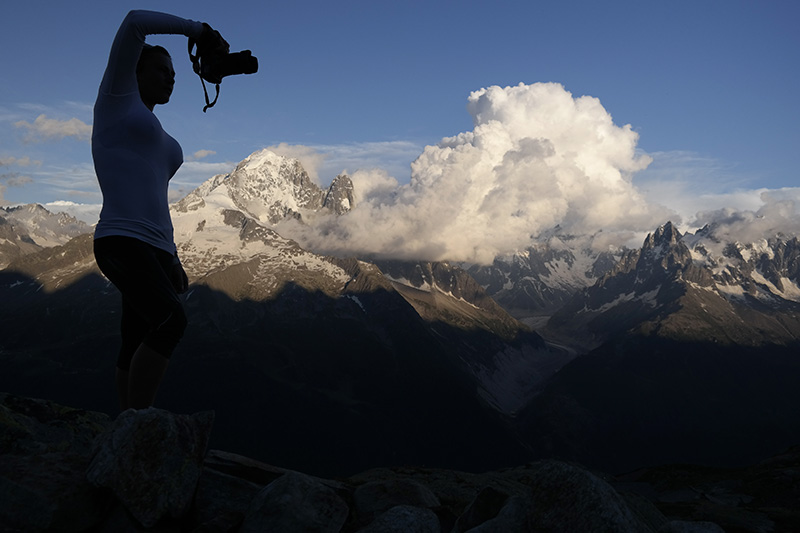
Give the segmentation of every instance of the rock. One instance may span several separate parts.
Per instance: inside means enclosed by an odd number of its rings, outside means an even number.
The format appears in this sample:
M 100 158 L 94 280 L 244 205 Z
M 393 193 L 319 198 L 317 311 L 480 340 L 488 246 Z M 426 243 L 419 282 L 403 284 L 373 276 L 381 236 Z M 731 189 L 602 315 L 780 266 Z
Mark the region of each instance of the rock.
M 509 498 L 500 510 L 496 517 L 482 523 L 476 527 L 468 530 L 469 533 L 490 533 L 512 531 L 518 532 L 535 531 L 541 531 L 534 526 L 531 530 L 531 526 L 528 522 L 528 512 L 529 500 L 526 496 L 514 495 Z
M 213 416 L 210 412 L 186 417 L 156 410 L 124 413 L 103 433 L 108 417 L 46 402 L 0 394 L 0 531 L 130 533 L 142 531 L 145 523 L 158 522 L 147 530 L 160 533 L 225 533 L 263 531 L 298 531 L 351 533 L 416 532 L 474 533 L 564 531 L 691 533 L 800 531 L 800 512 L 797 508 L 800 446 L 753 466 L 733 469 L 672 465 L 634 471 L 613 478 L 591 472 L 575 464 L 544 460 L 517 467 L 478 473 L 410 466 L 372 469 L 338 480 L 317 478 L 222 451 L 212 451 L 203 456 Z M 93 455 L 88 444 L 93 435 L 99 435 Z M 148 506 L 153 516 L 142 516 Z M 187 497 L 194 505 L 183 507 Z
M 344 500 L 331 488 L 309 476 L 295 472 L 288 472 L 268 485 L 255 497 L 245 517 L 239 533 L 259 533 L 265 531 L 301 531 L 311 533 L 338 533 L 347 519 L 350 510 Z
M 712 522 L 702 521 L 692 522 L 694 521 L 682 521 L 676 520 L 668 523 L 657 531 L 660 533 L 725 533 L 725 531 L 718 525 Z
M 216 450 L 209 450 L 204 463 L 204 471 L 199 484 L 195 499 L 195 519 L 201 523 L 209 525 L 209 531 L 224 531 L 233 530 L 232 526 L 227 529 L 218 529 L 219 523 L 232 524 L 238 527 L 242 522 L 251 502 L 263 488 L 282 476 L 293 471 L 271 465 L 233 453 Z M 350 489 L 341 482 L 308 476 L 313 481 L 328 487 L 338 494 L 346 495 Z
M 202 466 L 215 413 L 209 411 L 192 415 L 179 415 L 155 408 L 137 410 L 130 409 L 119 415 L 109 430 L 98 438 L 95 454 L 86 474 L 87 478 L 94 486 L 109 488 L 131 514 L 145 527 L 152 527 L 165 516 L 176 517 L 182 516 L 189 508 L 202 471 Z
M 103 496 L 87 483 L 84 474 L 89 460 L 75 454 L 67 453 L 49 453 L 35 456 L 15 456 L 5 455 L 0 458 L 0 531 L 12 530 L 23 531 L 41 531 L 50 530 L 66 532 L 87 530 L 102 520 L 105 502 Z
M 192 533 L 231 533 L 238 532 L 244 517 L 238 513 L 231 512 L 220 515 L 217 515 L 214 519 L 202 523 L 192 530 Z
M 439 533 L 441 530 L 440 522 L 436 514 L 429 509 L 404 505 L 400 505 L 391 508 L 380 516 L 365 528 L 360 529 L 358 533 Z
M 200 478 L 194 500 L 194 519 L 201 524 L 207 524 L 224 522 L 234 525 L 240 524 L 243 520 L 252 501 L 261 490 L 262 486 L 237 477 L 222 473 L 206 467 Z
M 526 526 L 528 497 L 517 495 L 513 496 L 492 487 L 485 487 L 479 493 L 456 522 L 453 533 L 488 531 L 522 531 Z
M 91 441 L 110 423 L 106 415 L 61 406 L 42 400 L 24 398 L 2 393 L 0 397 L 0 530 L 38 531 L 53 530 L 66 532 L 87 530 L 102 520 L 106 501 L 102 494 L 89 485 L 84 476 L 91 453 Z
M 105 414 L 66 407 L 43 400 L 26 398 L 0 392 L 0 454 L 28 455 L 52 452 L 69 452 L 90 457 L 94 439 L 110 425 L 109 417 Z
M 530 467 L 530 478 L 526 481 L 532 492 L 529 509 L 529 521 L 534 531 L 586 531 L 622 533 L 641 533 L 654 530 L 632 513 L 625 500 L 606 482 L 588 471 L 573 465 L 557 461 L 547 460 Z
M 509 499 L 509 494 L 498 490 L 492 487 L 484 487 L 478 494 L 463 513 L 458 519 L 452 533 L 462 533 L 475 527 L 496 517 Z
M 432 491 L 420 483 L 407 479 L 394 479 L 368 482 L 360 486 L 355 490 L 353 495 L 355 510 L 360 522 L 365 523 L 371 522 L 375 518 L 393 507 L 400 505 L 412 506 L 424 508 L 436 508 L 440 506 L 440 501 Z
M 218 450 L 209 450 L 204 463 L 205 467 L 245 480 L 263 487 L 290 471 L 290 470 L 267 464 L 247 457 L 232 453 Z
M 160 521 L 156 527 L 145 529 L 138 520 L 131 515 L 120 502 L 115 502 L 107 514 L 107 516 L 100 527 L 91 530 L 92 533 L 142 533 L 146 531 L 149 533 L 182 533 L 180 521 L 176 519 L 165 519 Z

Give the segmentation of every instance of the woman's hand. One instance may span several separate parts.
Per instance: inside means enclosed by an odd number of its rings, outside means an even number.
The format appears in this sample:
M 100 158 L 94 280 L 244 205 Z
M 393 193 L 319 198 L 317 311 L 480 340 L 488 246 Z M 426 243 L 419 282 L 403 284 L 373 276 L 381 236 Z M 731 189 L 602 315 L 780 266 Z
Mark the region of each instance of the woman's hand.
M 197 42 L 198 56 L 201 56 L 217 54 L 227 54 L 231 50 L 229 45 L 218 31 L 214 30 L 209 24 L 203 22 L 203 30 L 201 35 Z

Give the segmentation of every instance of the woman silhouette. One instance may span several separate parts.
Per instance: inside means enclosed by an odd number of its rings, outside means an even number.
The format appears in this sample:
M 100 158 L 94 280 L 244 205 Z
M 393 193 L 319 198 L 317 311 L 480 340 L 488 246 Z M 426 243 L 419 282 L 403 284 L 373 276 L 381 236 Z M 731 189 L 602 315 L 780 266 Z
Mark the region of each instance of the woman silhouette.
M 199 42 L 220 37 L 208 25 L 167 14 L 138 10 L 128 13 L 116 34 L 94 108 L 92 152 L 96 173 L 103 196 L 103 205 L 94 236 L 94 253 L 99 268 L 120 292 L 122 297 L 121 334 L 122 344 L 117 361 L 116 380 L 121 410 L 152 406 L 173 351 L 183 335 L 188 322 L 179 295 L 188 289 L 188 280 L 177 255 L 168 203 L 168 182 L 184 161 L 180 145 L 164 131 L 153 111 L 156 105 L 168 103 L 175 83 L 171 57 L 163 47 L 145 45 L 145 36 L 152 34 L 182 34 Z

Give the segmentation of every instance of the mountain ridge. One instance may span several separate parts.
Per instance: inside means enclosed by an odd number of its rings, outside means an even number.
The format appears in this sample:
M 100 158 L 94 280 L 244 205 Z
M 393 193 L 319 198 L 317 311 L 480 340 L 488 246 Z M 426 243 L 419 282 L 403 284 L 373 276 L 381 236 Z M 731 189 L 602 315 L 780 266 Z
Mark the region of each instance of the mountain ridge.
M 779 398 L 795 398 L 787 377 L 799 375 L 792 353 L 800 335 L 800 246 L 796 237 L 776 234 L 743 244 L 713 225 L 683 235 L 671 221 L 653 230 L 636 250 L 603 246 L 602 232 L 589 236 L 565 235 L 555 229 L 544 242 L 497 261 L 487 268 L 449 262 L 379 261 L 321 255 L 281 236 L 269 218 L 275 214 L 310 225 L 318 214 L 346 216 L 358 191 L 342 177 L 325 192 L 302 174 L 299 162 L 259 152 L 233 174 L 214 176 L 172 207 L 176 243 L 192 284 L 185 300 L 191 324 L 165 385 L 164 402 L 182 410 L 221 401 L 220 425 L 237 447 L 275 426 L 291 428 L 299 440 L 262 450 L 239 450 L 249 455 L 264 453 L 309 468 L 359 468 L 401 458 L 411 462 L 498 466 L 482 456 L 494 447 L 510 458 L 564 454 L 591 464 L 636 467 L 666 458 L 713 457 L 725 445 L 727 460 L 767 453 L 800 433 Z M 117 295 L 91 260 L 91 235 L 85 234 L 63 244 L 18 255 L 0 274 L 0 296 L 9 304 L 0 314 L 6 330 L 0 341 L 0 357 L 8 372 L 1 387 L 59 391 L 89 404 L 102 396 L 100 374 L 111 372 L 117 324 Z M 301 437 L 320 439 L 343 432 L 354 438 L 333 445 L 328 460 L 299 445 Z M 770 419 L 763 443 L 736 441 L 734 428 L 760 428 L 759 413 Z M 242 411 L 263 417 L 255 427 L 239 427 L 235 413 Z M 348 446 L 365 438 L 371 449 L 357 457 Z M 257 189 L 284 178 L 277 192 Z M 434 437 L 435 442 L 420 444 L 419 431 Z M 731 410 L 751 414 L 738 423 Z M 658 428 L 663 420 L 671 421 L 667 435 Z M 702 441 L 715 432 L 729 439 Z M 466 442 L 470 445 L 456 453 L 444 452 Z M 626 462 L 615 457 L 616 449 L 630 456 Z M 743 389 L 751 392 L 746 402 L 736 395 Z M 73 385 L 64 389 L 65 375 Z
M 800 293 L 798 289 L 799 276 L 795 263 L 800 251 L 797 239 L 772 238 L 758 254 L 744 256 L 736 251 L 736 244 L 715 242 L 706 234 L 683 236 L 672 223 L 667 223 L 647 236 L 641 249 L 627 252 L 618 264 L 591 286 L 579 292 L 550 319 L 546 329 L 558 335 L 580 335 L 579 330 L 585 330 L 584 342 L 595 346 L 612 337 L 630 330 L 678 338 L 750 345 L 792 342 L 800 338 Z M 781 282 L 780 288 L 775 284 L 767 283 L 762 271 Z M 746 245 L 743 249 L 752 250 L 754 245 Z M 715 244 L 717 251 L 709 250 Z
M 724 342 L 759 342 L 752 339 L 772 337 L 788 341 L 796 337 L 800 281 L 800 246 L 796 237 L 775 234 L 749 244 L 732 241 L 713 224 L 684 235 L 669 221 L 648 235 L 639 249 L 598 247 L 603 237 L 563 235 L 558 228 L 543 236 L 547 239 L 513 255 L 496 258 L 492 266 L 453 264 L 469 275 L 458 278 L 463 288 L 475 280 L 482 288 L 483 297 L 471 288 L 467 304 L 492 307 L 493 316 L 512 316 L 492 321 L 488 328 L 518 330 L 514 317 L 560 344 L 566 342 L 575 350 L 586 350 L 629 328 L 638 327 L 664 334 L 686 335 L 695 327 L 694 339 L 709 335 Z M 346 277 L 330 259 L 302 249 L 297 242 L 282 238 L 272 227 L 286 218 L 313 225 L 315 215 L 323 212 L 344 217 L 355 205 L 353 183 L 345 174 L 336 177 L 326 191 L 313 182 L 297 160 L 278 155 L 266 149 L 252 153 L 230 173 L 212 177 L 172 206 L 176 242 L 186 269 L 195 280 L 208 277 L 221 287 L 251 268 L 263 273 L 270 260 L 282 274 L 272 276 L 272 290 L 263 281 L 239 290 L 242 298 L 251 290 L 263 295 L 292 279 L 293 271 L 310 283 L 314 276 L 328 277 L 322 285 L 342 287 Z M 421 286 L 408 271 L 389 280 L 417 306 L 418 313 L 453 306 L 461 297 L 440 281 L 444 291 L 438 298 L 431 291 L 416 292 Z M 7 264 L 39 249 L 23 228 L 7 252 L 1 254 Z M 378 261 L 388 269 L 401 264 L 431 270 L 431 262 Z M 463 304 L 457 314 L 484 320 Z M 69 232 L 59 237 L 51 235 L 52 242 L 64 241 Z M 435 267 L 447 271 L 446 261 Z M 246 262 L 225 274 L 221 271 Z M 745 322 L 744 330 L 734 325 Z
M 28 204 L 14 207 L 0 207 L 0 269 L 4 268 L 14 259 L 41 249 L 64 243 L 80 234 L 88 232 L 91 228 L 86 224 L 65 213 L 52 213 L 39 204 Z

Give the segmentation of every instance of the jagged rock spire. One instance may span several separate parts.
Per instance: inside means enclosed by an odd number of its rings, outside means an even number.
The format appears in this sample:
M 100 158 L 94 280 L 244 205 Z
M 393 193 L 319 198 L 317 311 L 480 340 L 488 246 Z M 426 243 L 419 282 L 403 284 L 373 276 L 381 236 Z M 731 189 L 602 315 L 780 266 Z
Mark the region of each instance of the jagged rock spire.
M 330 210 L 336 214 L 342 214 L 351 210 L 354 206 L 354 189 L 352 181 L 346 174 L 339 174 L 332 182 L 326 194 L 322 207 Z

